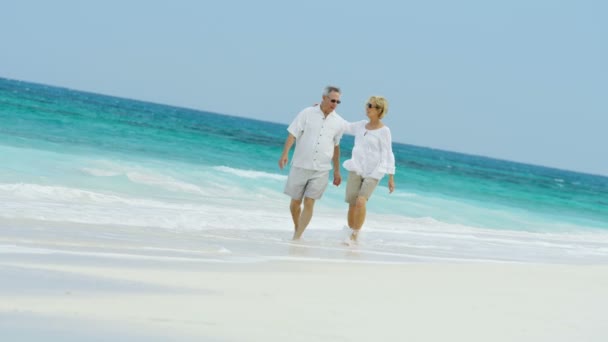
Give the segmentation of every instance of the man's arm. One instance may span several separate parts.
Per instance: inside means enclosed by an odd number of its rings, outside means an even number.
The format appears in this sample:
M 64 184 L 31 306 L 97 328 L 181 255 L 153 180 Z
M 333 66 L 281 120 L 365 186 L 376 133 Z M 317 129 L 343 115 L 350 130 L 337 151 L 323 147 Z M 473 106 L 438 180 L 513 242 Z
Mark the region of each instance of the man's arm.
M 285 142 L 283 152 L 278 162 L 280 169 L 283 169 L 286 164 L 288 163 L 289 157 L 289 152 L 295 141 L 295 136 L 290 133 L 289 133 L 287 138 Z
M 340 149 L 339 145 L 335 145 L 334 147 L 334 151 L 332 159 L 334 172 L 334 176 L 333 183 L 335 186 L 339 186 L 341 184 L 340 163 Z

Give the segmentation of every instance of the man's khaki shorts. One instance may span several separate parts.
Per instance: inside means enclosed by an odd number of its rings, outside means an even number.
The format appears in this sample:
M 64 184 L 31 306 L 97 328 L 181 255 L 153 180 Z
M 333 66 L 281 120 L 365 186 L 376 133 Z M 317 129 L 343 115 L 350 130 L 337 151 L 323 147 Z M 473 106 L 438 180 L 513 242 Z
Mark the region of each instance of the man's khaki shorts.
M 301 200 L 305 197 L 317 200 L 321 198 L 328 184 L 329 174 L 329 170 L 321 171 L 304 169 L 292 166 L 285 186 L 284 193 L 288 195 L 293 199 L 297 200 Z

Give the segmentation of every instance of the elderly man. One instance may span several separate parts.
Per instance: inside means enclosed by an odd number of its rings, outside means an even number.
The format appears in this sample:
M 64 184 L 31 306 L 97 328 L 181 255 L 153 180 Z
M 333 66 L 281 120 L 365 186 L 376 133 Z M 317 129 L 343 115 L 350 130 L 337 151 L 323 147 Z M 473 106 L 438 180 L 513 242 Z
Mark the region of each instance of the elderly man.
M 340 103 L 341 93 L 339 87 L 329 86 L 324 89 L 321 104 L 306 108 L 299 113 L 287 129 L 289 133 L 284 145 L 283 152 L 279 160 L 279 166 L 282 170 L 288 162 L 290 150 L 295 141 L 296 145 L 290 171 L 284 192 L 291 197 L 290 209 L 294 225 L 294 232 L 293 239 L 298 240 L 308 225 L 312 217 L 315 201 L 321 198 L 328 184 L 329 174 L 333 163 L 333 184 L 339 186 L 341 182 L 340 167 L 340 152 L 339 143 L 346 127 L 346 121 L 334 111 Z

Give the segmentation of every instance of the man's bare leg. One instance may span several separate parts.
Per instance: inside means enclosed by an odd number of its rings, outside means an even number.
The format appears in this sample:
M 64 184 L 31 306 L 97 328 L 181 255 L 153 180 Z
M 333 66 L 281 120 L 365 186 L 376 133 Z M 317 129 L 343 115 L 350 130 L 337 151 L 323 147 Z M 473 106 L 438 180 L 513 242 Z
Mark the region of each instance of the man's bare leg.
M 301 213 L 301 200 L 298 200 L 292 199 L 290 205 L 290 213 L 291 211 L 292 218 L 294 225 L 294 234 L 297 230 Z
M 296 230 L 293 237 L 293 240 L 298 240 L 301 236 L 312 218 L 315 200 L 307 197 L 304 197 L 304 207 L 300 215 Z

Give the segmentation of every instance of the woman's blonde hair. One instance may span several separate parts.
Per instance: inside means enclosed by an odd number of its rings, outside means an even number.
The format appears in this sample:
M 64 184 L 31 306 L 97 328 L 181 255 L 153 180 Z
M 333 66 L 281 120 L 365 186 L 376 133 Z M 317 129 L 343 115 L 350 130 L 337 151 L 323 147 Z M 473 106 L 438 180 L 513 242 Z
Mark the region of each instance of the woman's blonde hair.
M 380 96 L 371 96 L 368 101 L 369 104 L 370 102 L 373 106 L 375 104 L 377 109 L 379 110 L 379 118 L 381 119 L 385 116 L 388 111 L 388 102 L 384 97 Z

